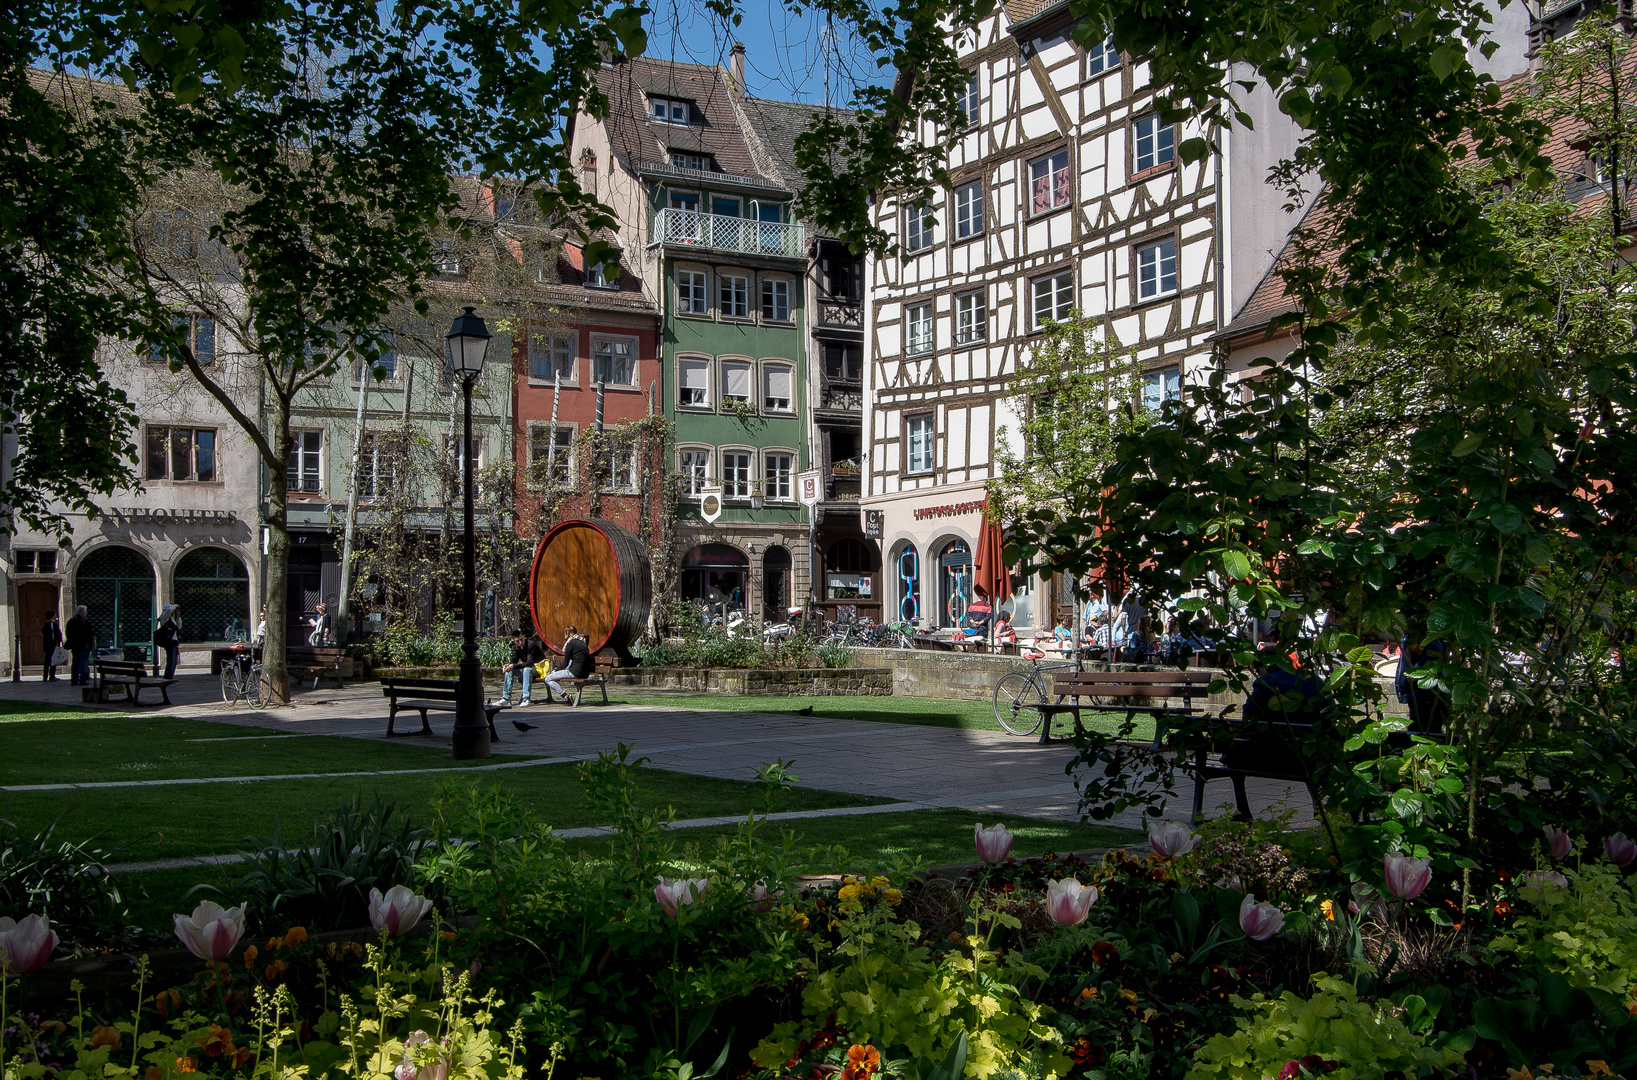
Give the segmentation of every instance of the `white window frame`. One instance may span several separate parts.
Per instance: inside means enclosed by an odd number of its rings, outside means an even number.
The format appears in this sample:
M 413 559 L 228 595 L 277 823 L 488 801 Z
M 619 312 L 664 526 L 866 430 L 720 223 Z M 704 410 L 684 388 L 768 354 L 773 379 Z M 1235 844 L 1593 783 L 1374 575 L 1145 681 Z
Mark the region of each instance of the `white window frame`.
M 955 239 L 966 240 L 981 236 L 984 231 L 984 186 L 981 178 L 960 186 L 954 190 L 955 222 Z
M 578 431 L 577 423 L 559 421 L 556 426 L 557 443 L 547 443 L 547 455 L 544 485 L 549 489 L 573 488 L 577 482 L 577 452 L 575 448 Z M 542 482 L 536 475 L 535 465 L 540 459 L 537 453 L 537 438 L 550 440 L 553 426 L 548 422 L 532 422 L 529 426 L 529 480 L 538 483 Z M 566 451 L 566 460 L 559 462 L 556 457 L 559 450 Z M 560 467 L 563 473 L 561 480 L 554 477 Z
M 450 240 L 435 241 L 433 257 L 433 272 L 439 275 L 449 277 L 460 276 L 463 271 L 459 254 L 455 249 L 454 242 Z
M 929 251 L 934 243 L 934 226 L 928 222 L 931 218 L 931 209 L 929 205 L 922 203 L 906 207 L 904 213 L 904 250 L 911 253 Z
M 1133 123 L 1134 172 L 1141 173 L 1174 162 L 1176 149 L 1176 130 L 1174 125 L 1160 123 L 1159 116 L 1155 114 L 1138 119 Z
M 637 454 L 639 444 L 638 433 L 634 428 L 615 427 L 603 430 L 607 443 L 602 449 L 603 460 L 599 461 L 597 471 L 600 490 L 604 492 L 621 493 L 631 493 L 639 490 L 640 484 Z
M 791 310 L 791 284 L 787 279 L 773 278 L 766 278 L 761 281 L 761 308 L 762 318 L 767 321 L 786 322 L 792 321 Z M 781 300 L 783 313 L 779 313 Z
M 933 301 L 928 300 L 923 303 L 905 306 L 905 355 L 923 355 L 935 351 L 935 306 Z
M 748 501 L 755 492 L 756 478 L 755 474 L 757 453 L 754 448 L 739 446 L 724 446 L 719 449 L 720 474 L 724 500 Z
M 326 433 L 322 428 L 295 429 L 291 433 L 293 437 L 291 452 L 298 457 L 298 487 L 289 487 L 289 461 L 286 462 L 285 475 L 286 491 L 302 495 L 323 495 L 327 488 Z M 316 487 L 311 488 L 304 486 L 308 463 L 305 459 L 309 452 L 313 457 Z M 307 450 L 307 437 L 311 435 L 317 435 L 317 448 L 312 450 Z
M 935 418 L 933 413 L 927 412 L 903 417 L 905 475 L 929 475 L 935 471 Z
M 1073 200 L 1072 166 L 1068 149 L 1064 148 L 1029 161 L 1028 187 L 1026 192 L 1028 216 L 1035 217 L 1048 215 L 1072 204 Z M 1035 189 L 1037 181 L 1043 175 L 1048 181 L 1048 205 L 1043 208 L 1035 208 Z M 1061 177 L 1064 185 L 1059 189 L 1057 180 Z M 1061 168 L 1055 164 L 1062 158 Z
M 714 156 L 709 154 L 691 153 L 672 151 L 670 164 L 674 168 L 708 172 L 716 172 Z
M 715 365 L 712 358 L 704 356 L 680 356 L 676 358 L 677 368 L 677 399 L 679 408 L 705 410 L 712 408 L 713 372 Z M 683 364 L 702 368 L 705 374 L 702 401 L 689 401 L 686 396 L 689 389 L 683 377 Z
M 1072 270 L 1066 270 L 1030 279 L 1030 306 L 1032 329 L 1037 331 L 1043 329 L 1047 319 L 1059 322 L 1066 320 L 1073 307 L 1074 288 Z M 1043 312 L 1041 303 L 1043 296 L 1050 300 L 1048 307 Z M 1049 292 L 1042 292 L 1042 286 L 1049 286 Z
M 752 361 L 739 359 L 722 359 L 719 364 L 721 372 L 719 385 L 721 389 L 720 399 L 725 407 L 731 402 L 741 408 L 748 406 L 754 409 L 757 389 L 755 365 Z M 728 374 L 729 368 L 746 370 L 747 395 L 742 398 L 729 395 L 730 380 Z
M 1143 373 L 1141 388 L 1141 404 L 1146 410 L 1157 412 L 1161 410 L 1165 401 L 1170 400 L 1181 401 L 1181 372 L 1179 367 L 1170 367 Z
M 584 277 L 584 283 L 587 288 L 591 288 L 616 291 L 620 288 L 618 277 L 611 279 L 607 276 L 607 268 L 611 265 L 618 269 L 618 260 L 612 263 L 600 262 L 587 265 Z
M 799 459 L 794 450 L 783 448 L 768 448 L 763 451 L 762 491 L 764 500 L 771 502 L 787 503 L 795 501 L 794 477 Z M 784 466 L 782 470 L 775 469 L 774 462 L 783 458 Z
M 577 385 L 577 334 L 563 334 L 540 330 L 532 330 L 529 339 L 529 377 L 532 382 L 552 382 L 552 372 L 562 367 L 563 355 L 566 351 L 566 372 L 561 375 L 560 382 L 565 385 Z M 545 366 L 546 374 L 540 375 L 536 362 L 540 357 L 541 352 L 547 353 Z
M 652 120 L 656 122 L 679 126 L 688 126 L 691 122 L 692 104 L 689 100 L 650 95 L 649 100 L 650 106 L 649 113 Z
M 717 271 L 718 289 L 718 312 L 722 319 L 750 319 L 749 301 L 750 289 L 750 276 L 746 273 L 725 272 Z
M 1087 78 L 1093 77 L 1118 69 L 1121 63 L 1121 57 L 1112 40 L 1112 36 L 1108 35 L 1087 53 Z
M 987 315 L 985 289 L 979 289 L 957 294 L 955 300 L 955 343 L 960 346 L 987 341 Z
M 365 431 L 360 449 L 358 490 L 360 499 L 373 500 L 380 497 L 382 491 L 392 488 L 392 473 L 389 465 L 384 474 L 382 467 L 383 443 L 395 438 L 391 433 Z
M 675 271 L 675 285 L 677 297 L 677 309 L 679 314 L 695 316 L 708 316 L 710 311 L 709 302 L 709 273 L 702 270 L 680 268 Z M 683 275 L 688 275 L 687 292 L 684 292 Z
M 966 123 L 962 131 L 972 131 L 981 125 L 981 81 L 979 72 L 973 69 L 960 99 L 960 105 L 966 117 Z
M 699 497 L 703 492 L 704 488 L 711 485 L 714 478 L 715 451 L 713 447 L 705 446 L 686 445 L 678 448 L 678 467 L 682 482 L 682 494 L 687 497 Z
M 1136 248 L 1137 285 L 1137 302 L 1160 299 L 1177 294 L 1180 286 L 1178 239 L 1174 236 L 1158 238 Z
M 781 363 L 763 363 L 761 373 L 761 392 L 762 408 L 764 412 L 783 414 L 795 413 L 795 371 L 793 365 Z M 783 372 L 789 380 L 788 388 L 789 394 L 783 406 L 775 406 L 768 392 L 768 378 L 771 374 Z
M 637 383 L 637 370 L 639 357 L 637 339 L 633 337 L 599 335 L 592 338 L 591 374 L 594 386 L 599 369 L 600 356 L 605 348 L 609 348 L 609 366 L 610 378 L 604 383 L 611 387 L 634 387 Z M 624 345 L 628 348 L 630 362 L 629 377 L 627 381 L 616 381 L 612 376 L 616 373 L 613 360 L 614 352 L 611 346 Z

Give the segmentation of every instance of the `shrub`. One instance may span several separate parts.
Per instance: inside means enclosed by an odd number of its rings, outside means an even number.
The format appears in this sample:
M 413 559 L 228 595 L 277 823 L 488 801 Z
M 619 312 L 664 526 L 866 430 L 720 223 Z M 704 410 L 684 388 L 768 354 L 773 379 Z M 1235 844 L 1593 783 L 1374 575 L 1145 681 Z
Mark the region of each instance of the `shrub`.
M 19 919 L 29 913 L 44 915 L 64 941 L 84 944 L 109 937 L 129 915 L 127 900 L 110 877 L 104 865 L 109 853 L 91 846 L 95 839 L 77 843 L 58 841 L 53 834 L 60 817 L 37 833 L 25 834 L 9 821 L 0 820 L 0 913 Z
M 819 645 L 816 651 L 819 658 L 824 667 L 832 669 L 844 668 L 851 666 L 853 652 L 851 648 L 838 642 L 832 642 Z
M 712 629 L 699 638 L 694 650 L 694 662 L 697 666 L 707 668 L 760 668 L 766 665 L 766 652 L 761 642 L 750 636 L 729 637 L 725 632 Z
M 647 667 L 673 667 L 692 666 L 693 648 L 684 640 L 666 638 L 643 646 L 636 651 L 640 666 Z
M 1562 888 L 1545 885 L 1522 889 L 1526 912 L 1513 922 L 1513 931 L 1491 943 L 1495 949 L 1514 952 L 1546 969 L 1564 974 L 1575 988 L 1597 988 L 1622 995 L 1632 987 L 1632 973 L 1637 970 L 1637 898 L 1629 878 L 1612 864 L 1597 862 L 1578 869 L 1563 868 L 1569 886 Z
M 1361 1080 L 1395 1074 L 1413 1077 L 1464 1069 L 1463 1054 L 1473 1044 L 1470 1032 L 1427 1040 L 1402 1017 L 1407 1016 L 1420 1027 L 1429 1027 L 1437 1009 L 1418 997 L 1402 1006 L 1389 1002 L 1361 1002 L 1353 985 L 1341 979 L 1319 974 L 1313 978 L 1315 993 L 1306 1000 L 1287 990 L 1273 1000 L 1260 995 L 1234 1002 L 1242 1011 L 1235 1032 L 1215 1034 L 1198 1053 L 1187 1080 L 1255 1080 L 1323 1073 L 1334 1080 Z
M 819 641 L 815 636 L 805 631 L 797 630 L 775 644 L 773 662 L 776 666 L 796 668 L 806 668 L 812 665 L 814 655 L 819 646 Z
M 485 668 L 497 668 L 511 661 L 512 646 L 509 639 L 495 638 L 484 638 L 477 643 L 477 658 Z

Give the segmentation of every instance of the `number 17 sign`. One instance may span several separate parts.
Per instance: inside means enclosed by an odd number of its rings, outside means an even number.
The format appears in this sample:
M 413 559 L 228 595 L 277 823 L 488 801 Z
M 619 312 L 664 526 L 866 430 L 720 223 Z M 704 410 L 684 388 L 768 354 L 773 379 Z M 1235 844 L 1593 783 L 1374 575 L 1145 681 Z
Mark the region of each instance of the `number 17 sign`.
M 810 470 L 797 474 L 797 480 L 799 501 L 805 506 L 813 506 L 821 501 L 822 485 L 822 474 L 820 470 Z

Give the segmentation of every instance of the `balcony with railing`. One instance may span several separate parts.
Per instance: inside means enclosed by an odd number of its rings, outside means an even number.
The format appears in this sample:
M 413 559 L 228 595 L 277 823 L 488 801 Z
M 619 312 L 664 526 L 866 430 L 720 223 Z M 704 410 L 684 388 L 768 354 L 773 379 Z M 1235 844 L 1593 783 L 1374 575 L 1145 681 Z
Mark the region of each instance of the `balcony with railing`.
M 856 301 L 841 299 L 821 294 L 817 300 L 820 326 L 862 330 L 864 323 L 863 305 Z
M 806 259 L 805 231 L 802 225 L 763 221 L 667 207 L 656 214 L 653 243 L 686 246 L 764 256 Z

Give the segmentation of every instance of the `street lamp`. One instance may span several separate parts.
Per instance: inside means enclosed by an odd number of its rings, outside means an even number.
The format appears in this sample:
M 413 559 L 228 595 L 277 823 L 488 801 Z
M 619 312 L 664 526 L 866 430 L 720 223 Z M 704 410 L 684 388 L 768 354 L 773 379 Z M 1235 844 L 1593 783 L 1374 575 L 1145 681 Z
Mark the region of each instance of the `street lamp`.
M 461 446 L 464 517 L 464 543 L 463 656 L 459 668 L 452 750 L 454 759 L 488 758 L 491 753 L 491 740 L 484 713 L 481 666 L 477 658 L 476 627 L 476 572 L 475 561 L 471 403 L 473 384 L 482 371 L 491 335 L 473 307 L 467 306 L 455 320 L 446 338 L 452 370 L 461 378 L 464 403 L 464 441 Z

